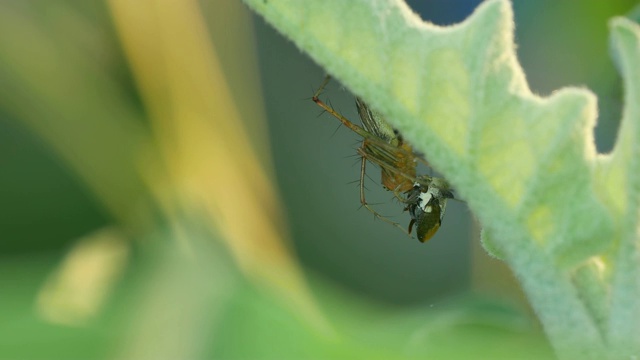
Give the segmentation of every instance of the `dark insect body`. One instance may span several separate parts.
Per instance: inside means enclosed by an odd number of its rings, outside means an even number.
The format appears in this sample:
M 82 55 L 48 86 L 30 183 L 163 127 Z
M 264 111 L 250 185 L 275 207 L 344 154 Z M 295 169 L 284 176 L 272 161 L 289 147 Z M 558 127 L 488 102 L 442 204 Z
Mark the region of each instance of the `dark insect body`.
M 416 182 L 411 190 L 407 192 L 407 205 L 405 209 L 409 211 L 411 218 L 409 225 L 408 232 L 411 233 L 413 226 L 416 225 L 416 234 L 419 241 L 425 242 L 432 238 L 440 227 L 445 213 L 447 199 L 454 199 L 453 193 L 448 189 L 448 185 L 444 179 L 432 177 L 428 179 L 424 178 L 420 181 Z

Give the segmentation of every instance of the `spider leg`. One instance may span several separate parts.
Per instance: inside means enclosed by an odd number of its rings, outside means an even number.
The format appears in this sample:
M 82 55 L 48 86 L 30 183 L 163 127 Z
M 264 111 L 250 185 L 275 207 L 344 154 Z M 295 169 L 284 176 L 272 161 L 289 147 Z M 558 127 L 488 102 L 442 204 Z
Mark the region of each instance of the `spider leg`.
M 366 174 L 366 167 L 367 157 L 363 152 L 362 148 L 359 148 L 358 151 L 362 156 L 361 160 L 360 183 L 360 199 L 361 205 L 374 215 L 374 217 L 379 219 L 391 225 L 396 227 L 404 233 L 410 236 L 410 235 L 401 225 L 397 223 L 392 221 L 379 213 L 368 204 L 366 200 L 364 183 Z

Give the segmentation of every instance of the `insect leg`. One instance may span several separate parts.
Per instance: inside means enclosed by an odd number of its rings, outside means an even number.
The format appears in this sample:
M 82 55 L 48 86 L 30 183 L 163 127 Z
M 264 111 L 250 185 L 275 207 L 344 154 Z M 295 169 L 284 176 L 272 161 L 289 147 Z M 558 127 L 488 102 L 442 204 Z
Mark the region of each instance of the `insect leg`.
M 365 153 L 362 147 L 358 149 L 358 153 L 362 156 L 361 160 L 360 183 L 360 199 L 361 205 L 367 209 L 370 212 L 377 218 L 387 223 L 396 227 L 406 234 L 410 236 L 410 235 L 401 225 L 397 223 L 392 221 L 379 213 L 368 204 L 366 200 L 365 193 L 365 188 L 364 183 L 366 171 L 366 164 L 367 158 Z
M 327 75 L 324 80 L 320 87 L 317 89 L 312 98 L 313 101 L 324 110 L 331 115 L 336 118 L 344 125 L 356 133 L 364 138 L 374 138 L 374 136 L 361 127 L 350 121 L 330 106 L 321 100 L 319 97 L 328 83 L 331 78 Z

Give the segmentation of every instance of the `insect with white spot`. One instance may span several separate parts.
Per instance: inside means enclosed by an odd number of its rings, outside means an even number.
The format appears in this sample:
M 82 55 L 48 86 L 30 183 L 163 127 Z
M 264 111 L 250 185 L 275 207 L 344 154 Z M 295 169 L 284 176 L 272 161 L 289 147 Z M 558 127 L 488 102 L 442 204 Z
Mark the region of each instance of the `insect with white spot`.
M 423 176 L 416 183 L 415 181 L 413 188 L 407 192 L 407 205 L 406 210 L 410 212 L 411 219 L 408 230 L 410 234 L 415 223 L 416 226 L 416 234 L 419 241 L 425 242 L 432 238 L 439 229 L 445 214 L 447 200 L 455 198 L 453 194 L 450 190 L 448 183 L 442 178 Z
M 362 137 L 362 142 L 357 151 L 361 158 L 360 185 L 360 203 L 378 218 L 397 227 L 410 235 L 414 224 L 416 224 L 417 238 L 423 243 L 432 237 L 438 229 L 444 215 L 447 198 L 454 198 L 445 179 L 425 176 L 417 176 L 417 167 L 419 162 L 428 165 L 421 155 L 414 153 L 410 144 L 404 140 L 400 134 L 384 120 L 381 114 L 371 108 L 360 98 L 356 98 L 356 105 L 362 124 L 362 128 L 350 121 L 321 100 L 319 96 L 330 80 L 327 76 L 322 84 L 314 94 L 312 100 L 327 112 L 339 120 L 344 125 Z M 385 189 L 393 191 L 396 198 L 406 205 L 404 209 L 410 211 L 411 219 L 407 232 L 398 224 L 381 215 L 368 204 L 365 197 L 364 182 L 367 160 L 381 168 L 381 183 Z

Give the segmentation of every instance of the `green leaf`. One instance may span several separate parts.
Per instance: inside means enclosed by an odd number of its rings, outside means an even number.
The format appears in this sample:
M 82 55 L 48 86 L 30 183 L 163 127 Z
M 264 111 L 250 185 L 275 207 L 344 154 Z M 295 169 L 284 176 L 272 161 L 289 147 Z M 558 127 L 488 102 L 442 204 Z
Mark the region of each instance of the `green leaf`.
M 519 279 L 559 356 L 569 358 L 601 358 L 606 355 L 637 353 L 640 349 L 634 342 L 640 335 L 640 254 L 637 249 L 638 202 L 640 198 L 638 120 L 640 72 L 637 68 L 640 29 L 628 20 L 618 19 L 612 22 L 615 46 L 620 55 L 627 91 L 626 108 L 618 142 L 611 156 L 597 155 L 592 137 L 597 114 L 596 96 L 586 89 L 563 88 L 544 99 L 532 94 L 516 57 L 513 39 L 513 15 L 509 1 L 485 1 L 464 23 L 446 28 L 423 22 L 400 0 L 322 1 L 281 0 L 277 1 L 245 0 L 248 4 L 352 91 L 383 114 L 417 149 L 425 153 L 432 166 L 447 178 L 480 221 L 484 229 L 483 241 L 488 252 L 507 261 Z
M 616 145 L 611 155 L 602 157 L 598 164 L 597 173 L 599 182 L 598 191 L 617 221 L 616 248 L 609 260 L 613 271 L 612 278 L 610 321 L 607 328 L 611 341 L 612 347 L 618 350 L 616 355 L 627 356 L 640 353 L 640 345 L 637 340 L 640 333 L 640 258 L 638 225 L 640 202 L 640 72 L 638 65 L 640 61 L 640 26 L 624 18 L 618 18 L 611 21 L 612 39 L 622 71 L 625 83 L 625 107 Z

